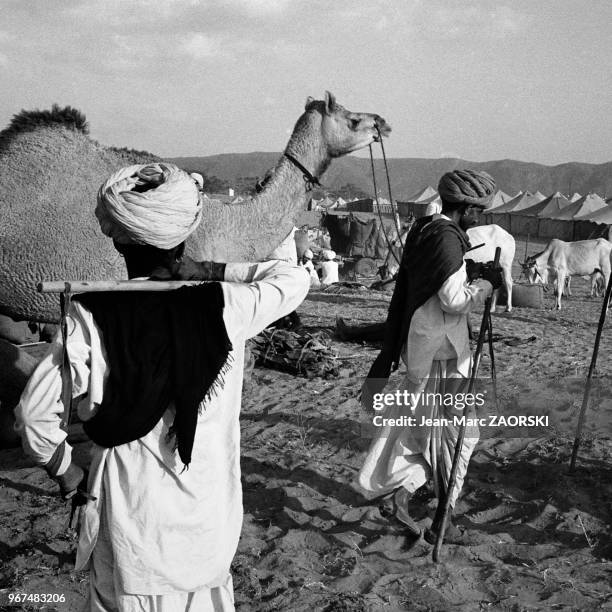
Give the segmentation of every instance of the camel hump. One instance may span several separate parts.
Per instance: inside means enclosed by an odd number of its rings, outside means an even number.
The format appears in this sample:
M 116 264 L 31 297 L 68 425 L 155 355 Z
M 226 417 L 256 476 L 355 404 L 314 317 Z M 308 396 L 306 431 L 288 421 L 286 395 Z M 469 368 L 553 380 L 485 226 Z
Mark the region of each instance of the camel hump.
M 7 128 L 0 132 L 0 143 L 5 143 L 14 136 L 21 133 L 33 131 L 40 128 L 58 126 L 82 132 L 85 136 L 89 134 L 89 125 L 84 114 L 77 109 L 70 106 L 66 106 L 62 108 L 55 103 L 50 110 L 36 110 L 30 111 L 24 110 L 14 115 Z

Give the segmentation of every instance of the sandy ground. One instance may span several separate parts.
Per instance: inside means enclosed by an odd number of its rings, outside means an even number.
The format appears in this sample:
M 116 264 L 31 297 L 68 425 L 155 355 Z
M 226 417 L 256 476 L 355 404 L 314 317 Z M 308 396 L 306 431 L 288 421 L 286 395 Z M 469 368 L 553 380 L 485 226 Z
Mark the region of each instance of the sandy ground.
M 361 426 L 367 419 L 354 397 L 376 352 L 376 347 L 332 340 L 340 359 L 340 378 L 307 380 L 256 367 L 245 385 L 242 419 L 242 461 L 245 516 L 240 545 L 233 564 L 237 609 L 264 611 L 289 610 L 355 611 L 368 610 L 612 610 L 612 457 L 610 403 L 606 382 L 612 373 L 612 332 L 609 323 L 603 334 L 598 365 L 598 403 L 591 412 L 575 475 L 567 475 L 572 439 L 602 300 L 588 297 L 588 281 L 574 278 L 573 296 L 565 300 L 561 311 L 552 310 L 552 296 L 548 293 L 544 310 L 517 308 L 509 315 L 500 308 L 493 318 L 499 396 L 527 414 L 553 414 L 555 425 L 541 438 L 482 439 L 475 453 L 457 509 L 457 522 L 463 533 L 457 542 L 445 545 L 439 565 L 431 562 L 431 547 L 421 539 L 414 542 L 357 493 L 352 484 L 369 444 Z M 88 578 L 72 571 L 75 542 L 66 532 L 67 509 L 56 499 L 54 485 L 16 449 L 0 451 L 0 589 L 30 593 L 63 593 L 67 601 L 56 610 L 80 610 Z M 299 311 L 308 330 L 332 333 L 338 314 L 355 323 L 383 320 L 391 296 L 380 292 L 354 290 L 344 294 L 311 293 Z M 436 505 L 431 488 L 419 491 L 413 513 L 421 527 L 428 527 Z M 488 377 L 490 360 L 485 352 L 481 373 Z M 77 452 L 86 459 L 87 444 L 80 444 Z M 481 322 L 478 312 L 472 318 L 475 330 Z M 522 258 L 524 245 L 517 245 L 517 255 Z

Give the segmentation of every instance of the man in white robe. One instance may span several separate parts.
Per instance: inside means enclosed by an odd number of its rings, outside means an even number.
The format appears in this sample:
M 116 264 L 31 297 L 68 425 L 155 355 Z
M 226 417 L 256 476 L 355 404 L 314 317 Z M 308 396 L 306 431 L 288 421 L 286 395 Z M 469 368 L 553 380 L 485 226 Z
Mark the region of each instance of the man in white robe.
M 323 250 L 322 255 L 323 259 L 320 264 L 321 272 L 321 284 L 323 287 L 339 282 L 339 267 L 338 262 L 335 261 L 336 253 L 332 250 Z
M 357 485 L 368 499 L 383 497 L 382 512 L 396 517 L 414 537 L 420 535 L 420 529 L 409 515 L 408 502 L 415 491 L 432 478 L 438 499 L 445 498 L 459 427 L 453 424 L 453 415 L 460 416 L 464 411 L 425 398 L 425 393 L 455 394 L 467 392 L 471 366 L 467 318 L 472 309 L 483 305 L 493 288 L 502 282 L 498 272 L 488 274 L 488 278 L 468 283 L 463 255 L 469 246 L 464 230 L 475 224 L 480 212 L 486 208 L 495 190 L 495 182 L 487 174 L 467 170 L 448 173 L 441 178 L 439 190 L 443 203 L 443 213 L 424 218 L 416 222 L 407 238 L 398 280 L 387 319 L 385 345 L 369 374 L 361 394 L 366 407 L 372 408 L 372 398 L 382 390 L 394 363 L 400 356 L 407 368 L 403 389 L 421 397 L 410 406 L 393 405 L 387 408 L 382 417 L 414 416 L 416 426 L 383 426 L 378 428 L 357 478 Z M 471 427 L 464 443 L 451 503 L 453 508 L 462 486 L 470 457 L 478 440 L 478 430 Z M 424 538 L 433 544 L 441 517 L 439 511 Z M 446 419 L 451 422 L 446 425 L 419 426 L 423 418 Z M 457 532 L 449 523 L 449 536 Z
M 156 425 L 142 437 L 107 449 L 94 443 L 88 481 L 83 483 L 83 470 L 70 459 L 72 450 L 60 425 L 64 407 L 62 400 L 62 338 L 59 334 L 27 385 L 15 413 L 25 451 L 50 472 L 66 498 L 81 496 L 82 514 L 75 569 L 90 569 L 90 590 L 86 610 L 111 612 L 153 611 L 158 612 L 234 610 L 230 565 L 238 545 L 243 515 L 240 475 L 240 413 L 245 341 L 297 307 L 307 294 L 310 279 L 303 269 L 278 260 L 255 264 L 202 264 L 174 261 L 188 235 L 196 228 L 200 212 L 196 185 L 188 175 L 163 167 L 163 178 L 143 168 L 126 172 L 123 179 L 145 191 L 151 174 L 168 189 L 156 201 L 153 186 L 147 194 L 154 212 L 132 192 L 142 210 L 100 194 L 97 214 L 103 229 L 125 253 L 129 276 L 146 276 L 148 258 L 169 256 L 178 278 L 188 278 L 194 269 L 209 270 L 208 280 L 220 280 L 224 303 L 222 319 L 232 346 L 221 383 L 211 397 L 201 402 L 188 470 L 168 437 L 176 413 L 171 404 Z M 73 302 L 68 313 L 68 357 L 71 368 L 73 398 L 79 398 L 77 413 L 85 423 L 95 415 L 103 401 L 110 368 L 104 338 L 90 311 L 83 304 Z M 143 245 L 144 255 L 139 256 L 133 245 Z M 167 251 L 149 246 L 161 243 Z M 138 219 L 128 220 L 127 210 Z M 153 213 L 155 223 L 147 225 Z

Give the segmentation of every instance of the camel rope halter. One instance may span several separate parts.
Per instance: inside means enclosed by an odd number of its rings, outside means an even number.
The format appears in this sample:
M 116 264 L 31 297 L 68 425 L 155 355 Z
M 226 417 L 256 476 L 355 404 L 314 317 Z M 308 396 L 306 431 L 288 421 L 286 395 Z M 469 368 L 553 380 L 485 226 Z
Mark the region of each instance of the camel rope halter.
M 392 197 L 391 187 L 389 171 L 384 147 L 383 138 L 378 125 L 375 126 L 378 134 L 378 140 L 380 144 L 383 158 L 387 183 L 389 198 L 391 205 L 392 213 L 398 236 L 399 246 L 403 249 L 404 246 L 401 241 L 401 229 L 399 225 L 399 211 Z M 399 266 L 401 263 L 393 248 L 392 242 L 390 240 L 383 222 L 382 215 L 378 198 L 378 193 L 375 172 L 372 145 L 368 144 L 369 149 L 375 200 L 382 231 L 388 246 L 389 251 L 393 256 Z

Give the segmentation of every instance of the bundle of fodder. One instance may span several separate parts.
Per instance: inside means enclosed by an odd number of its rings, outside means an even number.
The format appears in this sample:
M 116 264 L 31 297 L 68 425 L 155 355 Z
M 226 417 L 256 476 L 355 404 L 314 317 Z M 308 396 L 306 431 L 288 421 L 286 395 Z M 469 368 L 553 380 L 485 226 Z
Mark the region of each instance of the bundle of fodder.
M 349 281 L 341 281 L 322 287 L 321 291 L 330 294 L 339 294 L 352 293 L 358 291 L 363 291 L 368 290 L 366 286 L 359 282 Z
M 312 334 L 301 330 L 297 331 L 281 329 L 267 329 L 249 341 L 249 349 L 255 360 L 255 365 L 271 368 L 308 378 L 319 377 L 327 378 L 338 377 L 338 357 L 331 347 L 329 339 L 320 333 Z

